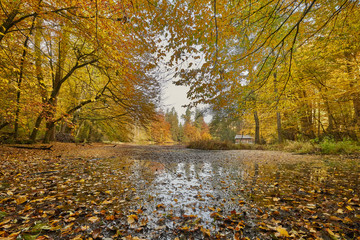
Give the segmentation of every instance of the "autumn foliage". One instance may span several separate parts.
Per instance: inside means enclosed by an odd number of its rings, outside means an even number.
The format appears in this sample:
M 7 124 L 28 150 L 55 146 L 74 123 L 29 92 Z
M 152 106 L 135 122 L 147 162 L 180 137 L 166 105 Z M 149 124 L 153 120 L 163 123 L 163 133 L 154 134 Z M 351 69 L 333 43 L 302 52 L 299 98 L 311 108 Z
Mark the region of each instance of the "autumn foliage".
M 47 142 L 55 139 L 58 133 L 71 135 L 76 138 L 84 132 L 90 132 L 90 139 L 93 131 L 100 133 L 102 139 L 117 140 L 127 140 L 129 126 L 139 122 L 144 123 L 153 116 L 159 88 L 158 82 L 150 74 L 154 66 L 154 59 L 150 56 L 154 50 L 148 45 L 154 40 L 150 28 L 146 27 L 148 14 L 147 9 L 138 16 L 137 8 L 143 7 L 142 2 L 122 1 L 28 1 L 1 1 L 0 20 L 1 69 L 0 76 L 0 128 L 3 140 L 26 140 L 35 141 L 40 138 Z M 142 29 L 149 29 L 148 33 Z

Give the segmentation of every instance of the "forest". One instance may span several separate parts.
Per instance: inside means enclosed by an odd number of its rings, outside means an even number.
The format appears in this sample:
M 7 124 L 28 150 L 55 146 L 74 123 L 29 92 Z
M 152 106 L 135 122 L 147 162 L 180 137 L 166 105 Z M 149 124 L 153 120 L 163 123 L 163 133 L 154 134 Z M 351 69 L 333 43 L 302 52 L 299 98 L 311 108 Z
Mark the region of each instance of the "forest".
M 357 141 L 360 133 L 359 53 L 360 49 L 360 7 L 358 1 L 346 0 L 329 1 L 325 0 L 302 1 L 298 0 L 246 1 L 192 1 L 186 0 L 172 1 L 71 1 L 20 0 L 16 1 L 1 1 L 0 22 L 1 69 L 0 74 L 0 128 L 1 142 L 72 141 L 135 141 L 141 129 L 143 139 L 158 142 L 185 142 L 202 139 L 232 140 L 234 135 L 240 133 L 253 135 L 256 143 L 280 143 L 286 140 L 299 141 L 330 139 L 340 141 L 345 139 Z M 191 101 L 187 114 L 180 116 L 173 110 L 162 109 L 161 104 L 163 78 L 160 73 L 159 65 L 165 66 L 167 73 L 175 84 L 189 87 L 188 97 Z M 209 107 L 207 114 L 212 115 L 212 123 L 205 123 L 203 119 L 204 111 L 192 108 L 201 103 Z M 154 131 L 158 126 L 168 130 L 164 134 Z
M 0 0 L 0 240 L 53 240 L 57 239 L 90 240 L 202 239 L 267 240 L 283 239 L 346 240 L 360 240 L 360 1 L 355 0 L 50 0 Z M 170 83 L 188 88 L 185 114 L 164 104 L 165 86 Z M 253 136 L 254 144 L 234 144 L 235 135 Z

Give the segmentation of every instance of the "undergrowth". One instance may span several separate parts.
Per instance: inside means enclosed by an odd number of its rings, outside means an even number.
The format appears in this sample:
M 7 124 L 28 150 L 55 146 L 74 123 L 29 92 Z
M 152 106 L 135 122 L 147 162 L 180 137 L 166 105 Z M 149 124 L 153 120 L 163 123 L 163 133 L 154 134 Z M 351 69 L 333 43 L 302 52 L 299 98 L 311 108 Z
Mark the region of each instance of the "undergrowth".
M 236 144 L 228 141 L 208 140 L 203 140 L 190 142 L 187 147 L 192 149 L 213 150 L 240 150 L 244 149 L 253 150 L 277 150 L 297 153 L 302 154 L 360 154 L 360 147 L 359 142 L 354 141 L 346 139 L 340 141 L 336 141 L 330 138 L 325 138 L 321 141 L 314 140 L 306 141 L 286 141 L 281 144 L 262 145 L 252 144 L 242 144 L 244 143 Z
M 335 154 L 333 155 L 342 154 L 360 154 L 360 147 L 359 142 L 354 141 L 347 139 L 340 141 L 336 141 L 331 138 L 325 138 L 321 141 L 316 140 L 304 141 L 287 141 L 284 143 L 273 146 L 276 150 L 280 150 L 302 154 Z
M 208 140 L 198 140 L 200 141 L 196 141 L 190 142 L 187 146 L 187 147 L 192 149 L 211 150 L 238 150 L 242 149 L 261 150 L 265 150 L 264 146 L 260 145 L 250 144 L 242 144 L 244 143 L 236 144 L 228 141 Z

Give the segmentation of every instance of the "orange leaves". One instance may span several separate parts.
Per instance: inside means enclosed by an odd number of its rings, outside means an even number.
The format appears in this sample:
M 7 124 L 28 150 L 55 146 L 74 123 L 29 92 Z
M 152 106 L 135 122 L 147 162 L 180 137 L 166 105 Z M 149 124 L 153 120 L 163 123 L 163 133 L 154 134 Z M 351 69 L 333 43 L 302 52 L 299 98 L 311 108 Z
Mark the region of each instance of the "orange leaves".
M 158 204 L 156 207 L 156 209 L 165 209 L 166 208 L 164 204 Z
M 160 143 L 166 142 L 167 141 L 171 141 L 171 136 L 170 127 L 171 127 L 169 123 L 165 120 L 165 116 L 161 113 L 158 113 L 155 120 L 151 123 L 150 130 L 150 135 L 153 141 Z

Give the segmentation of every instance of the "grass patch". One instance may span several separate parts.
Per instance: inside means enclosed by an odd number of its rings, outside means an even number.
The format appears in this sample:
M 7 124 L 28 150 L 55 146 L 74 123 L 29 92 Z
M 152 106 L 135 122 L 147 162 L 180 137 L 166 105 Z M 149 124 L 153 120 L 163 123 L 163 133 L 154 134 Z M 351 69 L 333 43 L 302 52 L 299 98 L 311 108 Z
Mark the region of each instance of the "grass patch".
M 283 147 L 282 151 L 283 150 L 289 152 L 295 152 L 301 154 L 308 154 L 317 153 L 319 152 L 319 148 L 317 144 L 311 143 L 312 142 L 287 141 Z
M 187 147 L 192 149 L 211 150 L 239 150 L 243 149 L 256 150 L 262 150 L 265 148 L 261 145 L 249 144 L 235 144 L 231 142 L 227 141 L 209 140 L 199 140 L 201 141 L 196 141 L 190 142 L 187 146 Z
M 332 139 L 326 138 L 321 142 L 319 144 L 322 154 L 349 154 L 360 153 L 360 147 L 358 142 L 356 142 L 346 139 L 345 140 L 336 142 Z
M 347 154 L 360 154 L 360 147 L 358 142 L 353 141 L 345 139 L 342 141 L 336 141 L 330 138 L 324 138 L 321 142 L 313 140 L 307 141 L 287 141 L 283 144 L 269 145 L 265 147 L 269 150 L 277 150 L 290 152 L 294 152 L 300 154 L 330 154 L 334 155 Z
M 244 149 L 253 150 L 275 150 L 298 153 L 299 154 L 331 154 L 335 155 L 346 154 L 360 154 L 360 147 L 359 142 L 349 140 L 337 141 L 329 138 L 325 138 L 319 142 L 313 140 L 307 141 L 287 141 L 281 144 L 264 145 L 250 144 L 242 144 L 244 143 L 237 144 L 227 141 L 207 140 L 203 140 L 191 142 L 186 146 L 191 149 L 212 150 L 240 150 Z

